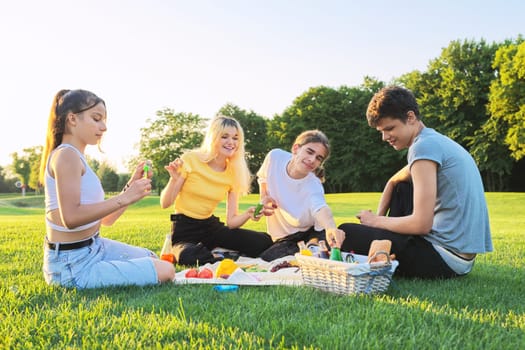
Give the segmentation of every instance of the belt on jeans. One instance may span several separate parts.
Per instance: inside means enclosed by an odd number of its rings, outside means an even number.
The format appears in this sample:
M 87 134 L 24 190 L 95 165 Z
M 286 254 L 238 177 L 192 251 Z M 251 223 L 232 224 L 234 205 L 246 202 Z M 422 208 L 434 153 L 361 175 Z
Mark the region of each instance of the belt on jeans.
M 85 240 L 77 242 L 71 243 L 55 243 L 47 242 L 48 248 L 54 250 L 58 247 L 58 250 L 70 250 L 82 248 L 91 245 L 98 236 L 99 235 L 98 233 L 93 236 Z
M 204 219 L 198 219 L 182 214 L 170 214 L 170 221 L 174 223 L 177 222 L 184 222 L 195 223 L 195 222 L 199 223 L 212 221 L 219 220 L 213 215 Z

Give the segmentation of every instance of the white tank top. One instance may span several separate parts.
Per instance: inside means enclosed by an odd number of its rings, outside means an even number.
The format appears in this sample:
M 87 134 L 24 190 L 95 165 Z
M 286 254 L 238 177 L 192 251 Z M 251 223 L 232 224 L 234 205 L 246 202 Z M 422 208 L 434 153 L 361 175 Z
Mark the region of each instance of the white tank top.
M 85 167 L 85 172 L 81 179 L 80 204 L 88 204 L 102 202 L 104 199 L 104 192 L 102 186 L 98 177 L 89 166 L 82 153 L 72 145 L 68 144 L 62 144 L 50 153 L 46 167 L 45 176 L 45 201 L 46 213 L 47 213 L 58 208 L 58 203 L 55 179 L 49 174 L 49 161 L 53 153 L 57 150 L 63 148 L 70 148 L 77 152 Z M 52 229 L 63 232 L 78 232 L 94 226 L 98 224 L 100 220 L 95 221 L 72 229 L 57 225 L 49 221 L 46 216 L 46 224 Z

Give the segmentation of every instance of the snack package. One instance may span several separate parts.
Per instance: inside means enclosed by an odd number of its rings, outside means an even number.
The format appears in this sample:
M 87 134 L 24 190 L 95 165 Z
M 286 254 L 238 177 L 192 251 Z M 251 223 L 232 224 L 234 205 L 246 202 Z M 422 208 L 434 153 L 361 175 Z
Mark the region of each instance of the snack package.
M 256 206 L 254 213 L 255 218 L 256 217 L 260 215 L 262 210 L 264 206 L 263 203 L 258 203 Z
M 371 263 L 376 262 L 387 262 L 388 260 L 387 256 L 389 256 L 392 244 L 393 243 L 389 240 L 373 240 L 370 246 L 368 257 L 369 259 L 374 256 L 377 252 L 384 252 L 387 254 L 380 254 L 375 257 L 371 260 L 370 261 Z
M 234 260 L 230 259 L 223 259 L 219 264 L 215 272 L 215 277 L 218 278 L 228 278 L 238 267 Z

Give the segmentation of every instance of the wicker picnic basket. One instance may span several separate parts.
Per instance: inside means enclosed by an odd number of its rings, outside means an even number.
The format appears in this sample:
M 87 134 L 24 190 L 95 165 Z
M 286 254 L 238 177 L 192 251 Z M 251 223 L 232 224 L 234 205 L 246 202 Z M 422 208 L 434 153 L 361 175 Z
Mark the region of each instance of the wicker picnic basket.
M 357 263 L 349 263 L 336 261 L 298 254 L 295 255 L 300 268 L 304 284 L 321 290 L 338 294 L 365 294 L 380 293 L 386 291 L 392 279 L 392 276 L 399 263 L 395 260 L 391 261 L 389 255 L 384 252 L 378 252 L 377 255 L 384 254 L 387 256 L 387 262 L 375 263 L 369 263 L 368 257 L 360 255 L 355 255 Z

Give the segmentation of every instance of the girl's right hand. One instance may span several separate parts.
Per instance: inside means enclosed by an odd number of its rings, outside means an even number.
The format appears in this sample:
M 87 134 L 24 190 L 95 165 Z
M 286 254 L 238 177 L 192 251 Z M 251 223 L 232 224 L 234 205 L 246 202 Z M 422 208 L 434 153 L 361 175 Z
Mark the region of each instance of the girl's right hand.
M 168 164 L 165 168 L 173 179 L 177 179 L 180 175 L 182 169 L 183 163 L 183 162 L 180 158 L 176 158 L 176 159 Z
M 264 206 L 261 212 L 262 212 L 264 216 L 269 216 L 273 215 L 274 211 L 277 207 L 276 201 L 271 197 L 270 196 L 266 196 L 260 201 L 262 202 Z
M 251 220 L 255 221 L 259 221 L 263 215 L 262 209 L 258 216 L 255 215 L 256 206 L 252 206 L 247 209 L 247 212 Z

